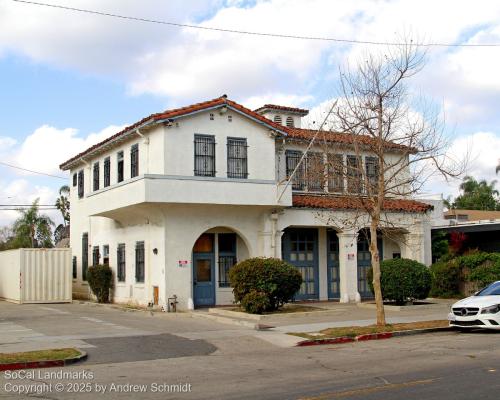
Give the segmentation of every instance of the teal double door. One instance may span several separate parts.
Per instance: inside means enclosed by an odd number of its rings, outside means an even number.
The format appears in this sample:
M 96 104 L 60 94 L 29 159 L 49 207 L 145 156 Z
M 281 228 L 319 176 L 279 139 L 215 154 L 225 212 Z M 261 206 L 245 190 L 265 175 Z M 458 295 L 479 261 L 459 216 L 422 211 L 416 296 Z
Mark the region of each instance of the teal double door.
M 370 290 L 368 276 L 368 272 L 371 267 L 371 254 L 369 250 L 369 236 L 361 232 L 360 232 L 358 237 L 357 248 L 358 291 L 362 299 L 369 299 L 374 297 L 374 293 Z M 377 238 L 377 244 L 379 252 L 379 259 L 383 261 L 383 253 L 382 238 Z

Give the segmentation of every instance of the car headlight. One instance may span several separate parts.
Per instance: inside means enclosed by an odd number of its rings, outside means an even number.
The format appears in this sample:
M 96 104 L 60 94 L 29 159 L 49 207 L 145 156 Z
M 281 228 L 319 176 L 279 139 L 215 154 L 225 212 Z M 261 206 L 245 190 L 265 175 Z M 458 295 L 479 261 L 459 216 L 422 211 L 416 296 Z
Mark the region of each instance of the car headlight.
M 494 314 L 499 312 L 500 310 L 500 305 L 497 304 L 492 306 L 486 307 L 481 310 L 481 314 Z

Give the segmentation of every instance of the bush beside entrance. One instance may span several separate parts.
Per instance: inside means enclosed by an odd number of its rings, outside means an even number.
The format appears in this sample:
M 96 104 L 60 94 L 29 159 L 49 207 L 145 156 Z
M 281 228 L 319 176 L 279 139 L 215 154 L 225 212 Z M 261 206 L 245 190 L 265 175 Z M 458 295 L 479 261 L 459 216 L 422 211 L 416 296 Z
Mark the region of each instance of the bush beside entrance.
M 274 311 L 291 300 L 302 284 L 302 278 L 300 273 L 296 268 L 280 259 L 259 257 L 245 260 L 235 265 L 229 272 L 229 277 L 235 300 L 236 303 L 240 303 L 245 310 L 250 313 L 260 314 L 264 312 Z
M 109 302 L 109 293 L 112 286 L 112 272 L 111 268 L 107 265 L 96 265 L 88 268 L 87 275 L 87 280 L 90 287 L 94 295 L 96 296 L 99 303 L 105 303 Z
M 392 259 L 383 261 L 380 265 L 381 271 L 381 287 L 383 299 L 397 302 L 399 305 L 408 301 L 424 299 L 428 297 L 431 286 L 432 277 L 428 267 L 414 260 L 402 258 L 400 259 Z M 373 272 L 370 268 L 368 275 L 370 288 L 373 293 Z

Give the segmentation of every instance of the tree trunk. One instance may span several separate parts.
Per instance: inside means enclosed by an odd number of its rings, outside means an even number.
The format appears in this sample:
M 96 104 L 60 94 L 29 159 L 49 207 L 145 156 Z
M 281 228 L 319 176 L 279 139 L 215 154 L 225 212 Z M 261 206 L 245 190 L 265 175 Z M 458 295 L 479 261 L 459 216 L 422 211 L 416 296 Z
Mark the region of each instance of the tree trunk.
M 377 320 L 377 325 L 384 325 L 386 324 L 384 307 L 381 288 L 380 277 L 381 276 L 380 269 L 380 260 L 378 248 L 377 243 L 377 228 L 378 224 L 376 219 L 372 219 L 370 226 L 370 243 L 371 263 L 373 271 L 373 285 L 375 297 Z

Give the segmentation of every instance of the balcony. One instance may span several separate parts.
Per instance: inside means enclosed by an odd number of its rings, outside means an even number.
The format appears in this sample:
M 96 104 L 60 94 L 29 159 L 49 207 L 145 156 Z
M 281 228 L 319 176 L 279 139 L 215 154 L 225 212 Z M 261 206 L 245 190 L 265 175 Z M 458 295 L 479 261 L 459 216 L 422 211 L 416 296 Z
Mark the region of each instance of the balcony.
M 89 194 L 85 197 L 85 205 L 89 215 L 99 216 L 105 216 L 111 211 L 144 203 L 168 203 L 201 204 L 240 205 L 283 207 L 292 206 L 292 193 L 291 186 L 287 187 L 278 204 L 277 199 L 284 187 L 277 187 L 275 181 L 250 179 L 237 179 L 205 177 L 160 175 L 146 174 L 114 185 Z

